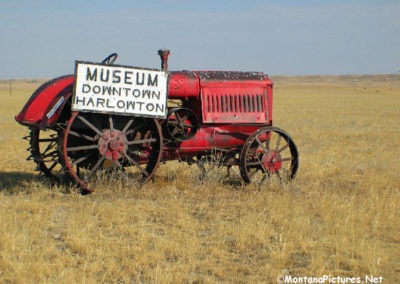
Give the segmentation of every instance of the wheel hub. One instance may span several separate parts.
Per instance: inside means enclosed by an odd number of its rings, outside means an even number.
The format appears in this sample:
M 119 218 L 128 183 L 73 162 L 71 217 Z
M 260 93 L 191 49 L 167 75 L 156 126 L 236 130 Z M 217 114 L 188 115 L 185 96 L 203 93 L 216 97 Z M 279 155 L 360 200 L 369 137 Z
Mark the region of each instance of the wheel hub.
M 113 129 L 114 130 L 107 129 L 103 130 L 103 135 L 99 139 L 98 143 L 98 147 L 100 154 L 109 160 L 116 161 L 122 157 L 125 154 L 128 147 L 128 141 L 124 133 L 119 130 Z
M 268 172 L 273 173 L 279 172 L 282 166 L 282 159 L 280 153 L 275 151 L 270 151 L 262 156 L 262 163 L 264 166 L 264 167 Z

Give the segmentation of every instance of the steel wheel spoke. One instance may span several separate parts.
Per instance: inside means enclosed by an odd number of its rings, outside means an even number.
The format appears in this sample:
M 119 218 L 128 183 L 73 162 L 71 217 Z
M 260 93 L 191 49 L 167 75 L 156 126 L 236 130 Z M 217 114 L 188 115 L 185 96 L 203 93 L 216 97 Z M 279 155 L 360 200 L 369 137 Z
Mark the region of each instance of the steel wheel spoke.
M 264 174 L 262 178 L 261 179 L 260 183 L 263 183 L 264 182 L 266 178 L 270 178 L 270 175 L 268 174 Z
M 275 150 L 278 150 L 279 148 L 280 143 L 281 139 L 282 136 L 280 135 L 278 135 L 278 138 L 276 144 Z
M 104 158 L 106 157 L 102 156 L 93 167 L 90 171 L 86 178 L 89 179 L 100 166 L 103 162 L 106 159 Z
M 248 174 L 249 179 L 251 179 L 258 171 L 258 169 L 254 169 L 253 167 L 254 170 L 253 171 L 249 171 Z
M 38 158 L 37 157 L 35 161 L 43 163 L 53 162 L 57 162 L 58 160 L 58 159 L 57 155 L 52 155 L 54 156 L 46 156 Z
M 253 161 L 251 162 L 247 162 L 247 166 L 252 166 L 261 165 L 262 164 L 261 161 Z
M 43 152 L 43 154 L 44 154 L 49 151 L 49 150 L 54 148 L 56 145 L 55 143 L 50 143 Z
M 78 165 L 82 162 L 86 160 L 94 154 L 96 152 L 89 152 L 89 153 L 82 157 L 76 160 L 71 163 L 72 166 L 77 165 Z
M 172 121 L 168 121 L 168 124 L 176 126 L 179 125 L 179 122 L 175 120 L 170 120 Z
M 171 137 L 172 135 L 174 137 L 179 131 L 180 133 L 180 129 L 178 128 L 178 124 L 171 133 Z
M 141 167 L 141 165 L 128 155 L 129 154 L 124 153 L 124 157 L 132 164 L 138 168 L 141 172 L 147 176 L 150 174 L 146 171 L 146 170 Z
M 184 122 L 185 121 L 188 119 L 189 114 L 186 114 L 186 116 L 185 114 L 181 120 L 182 121 Z
M 109 115 L 109 122 L 110 134 L 112 132 L 114 128 L 113 119 L 112 115 Z
M 129 149 L 129 153 L 130 153 L 137 156 L 141 158 L 147 158 L 148 156 L 147 154 L 141 153 L 142 152 L 136 150 L 134 151 L 130 151 Z
M 100 135 L 100 137 L 103 135 L 101 131 L 90 122 L 87 120 L 82 116 L 78 115 L 77 118 L 80 120 L 87 126 L 99 135 Z
M 113 164 L 117 165 L 117 166 L 123 173 L 125 171 L 124 168 L 118 160 L 117 160 L 113 162 L 115 163 Z
M 45 152 L 42 154 L 43 158 L 52 157 L 56 157 L 58 153 L 58 152 L 57 150 L 53 150 L 53 151 L 47 153 Z
M 258 138 L 257 136 L 255 139 L 259 145 L 261 149 L 262 149 L 264 153 L 268 153 L 269 151 L 262 143 Z M 268 146 L 269 148 L 269 145 Z
M 150 139 L 134 140 L 130 141 L 126 144 L 131 145 L 138 144 L 151 143 L 156 142 L 156 139 L 154 138 L 148 138 Z
M 122 131 L 122 133 L 126 134 L 126 132 L 132 124 L 134 121 L 134 119 L 130 119 L 125 126 Z
M 67 148 L 67 151 L 77 151 L 86 150 L 97 149 L 98 147 L 98 145 L 90 145 L 86 146 L 81 146 L 71 147 Z
M 182 120 L 179 114 L 178 113 L 177 111 L 175 114 L 175 115 L 179 123 L 182 121 Z
M 263 163 L 259 160 L 262 170 L 266 175 L 268 172 Z
M 280 171 L 277 171 L 276 174 L 280 180 L 282 183 L 283 181 L 283 180 L 280 174 Z
M 141 125 L 138 125 L 128 131 L 125 132 L 125 134 L 126 136 L 130 135 L 130 134 L 135 132 L 143 126 L 143 124 L 139 124 Z
M 48 167 L 49 172 L 50 171 L 54 169 L 54 167 L 59 163 L 56 161 L 52 163 L 50 167 Z
M 288 142 L 287 144 L 278 150 L 277 150 L 279 153 L 283 151 L 284 150 L 289 147 L 289 146 Z
M 87 135 L 78 133 L 74 131 L 71 130 L 68 132 L 74 136 L 79 137 L 77 138 L 82 138 L 89 141 L 93 142 L 97 140 L 95 137 L 91 137 Z

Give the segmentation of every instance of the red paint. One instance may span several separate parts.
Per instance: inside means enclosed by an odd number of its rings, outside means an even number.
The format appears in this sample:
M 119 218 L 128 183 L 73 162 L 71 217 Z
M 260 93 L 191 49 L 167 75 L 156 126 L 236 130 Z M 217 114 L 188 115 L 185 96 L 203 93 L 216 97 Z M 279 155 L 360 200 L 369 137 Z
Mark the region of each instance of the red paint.
M 74 80 L 74 75 L 68 75 L 66 76 L 60 77 L 47 82 L 38 88 L 32 95 L 20 113 L 15 117 L 16 121 L 24 125 L 45 128 L 57 121 L 58 118 L 63 107 L 72 94 L 72 88 Z M 47 115 L 62 96 L 66 99 L 64 101 L 49 119 Z
M 170 71 L 169 86 L 168 95 L 170 99 L 186 99 L 190 97 L 198 98 L 200 94 L 200 82 L 198 76 L 194 72 L 186 71 Z

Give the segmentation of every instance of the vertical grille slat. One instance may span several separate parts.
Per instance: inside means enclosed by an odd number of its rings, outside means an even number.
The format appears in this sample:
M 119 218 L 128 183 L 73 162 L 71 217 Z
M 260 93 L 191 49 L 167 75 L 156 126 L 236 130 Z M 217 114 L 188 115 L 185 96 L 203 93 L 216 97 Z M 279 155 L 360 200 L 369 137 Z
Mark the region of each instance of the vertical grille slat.
M 223 108 L 221 102 L 222 102 L 221 97 L 222 96 L 217 96 L 218 106 L 217 105 L 218 112 L 223 112 Z
M 257 95 L 257 104 L 258 108 L 257 111 L 260 112 L 261 112 L 263 108 L 262 103 L 262 99 L 261 95 Z

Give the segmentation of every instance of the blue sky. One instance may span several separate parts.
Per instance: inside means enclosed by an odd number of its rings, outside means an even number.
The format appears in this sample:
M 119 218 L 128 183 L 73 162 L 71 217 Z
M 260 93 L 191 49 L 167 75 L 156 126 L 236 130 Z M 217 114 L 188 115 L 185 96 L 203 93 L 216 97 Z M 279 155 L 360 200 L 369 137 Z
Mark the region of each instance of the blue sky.
M 319 0 L 271 0 L 228 0 L 143 0 L 139 1 L 119 0 L 108 1 L 100 0 L 71 0 L 65 1 L 43 0 L 21 1 L 0 0 L 0 78 L 41 78 L 73 73 L 75 60 L 100 61 L 110 53 L 117 51 L 119 64 L 153 68 L 159 68 L 160 61 L 156 51 L 163 46 L 171 50 L 169 65 L 170 70 L 224 70 L 261 71 L 271 75 L 346 74 L 398 73 L 400 69 L 400 1 L 376 0 Z

